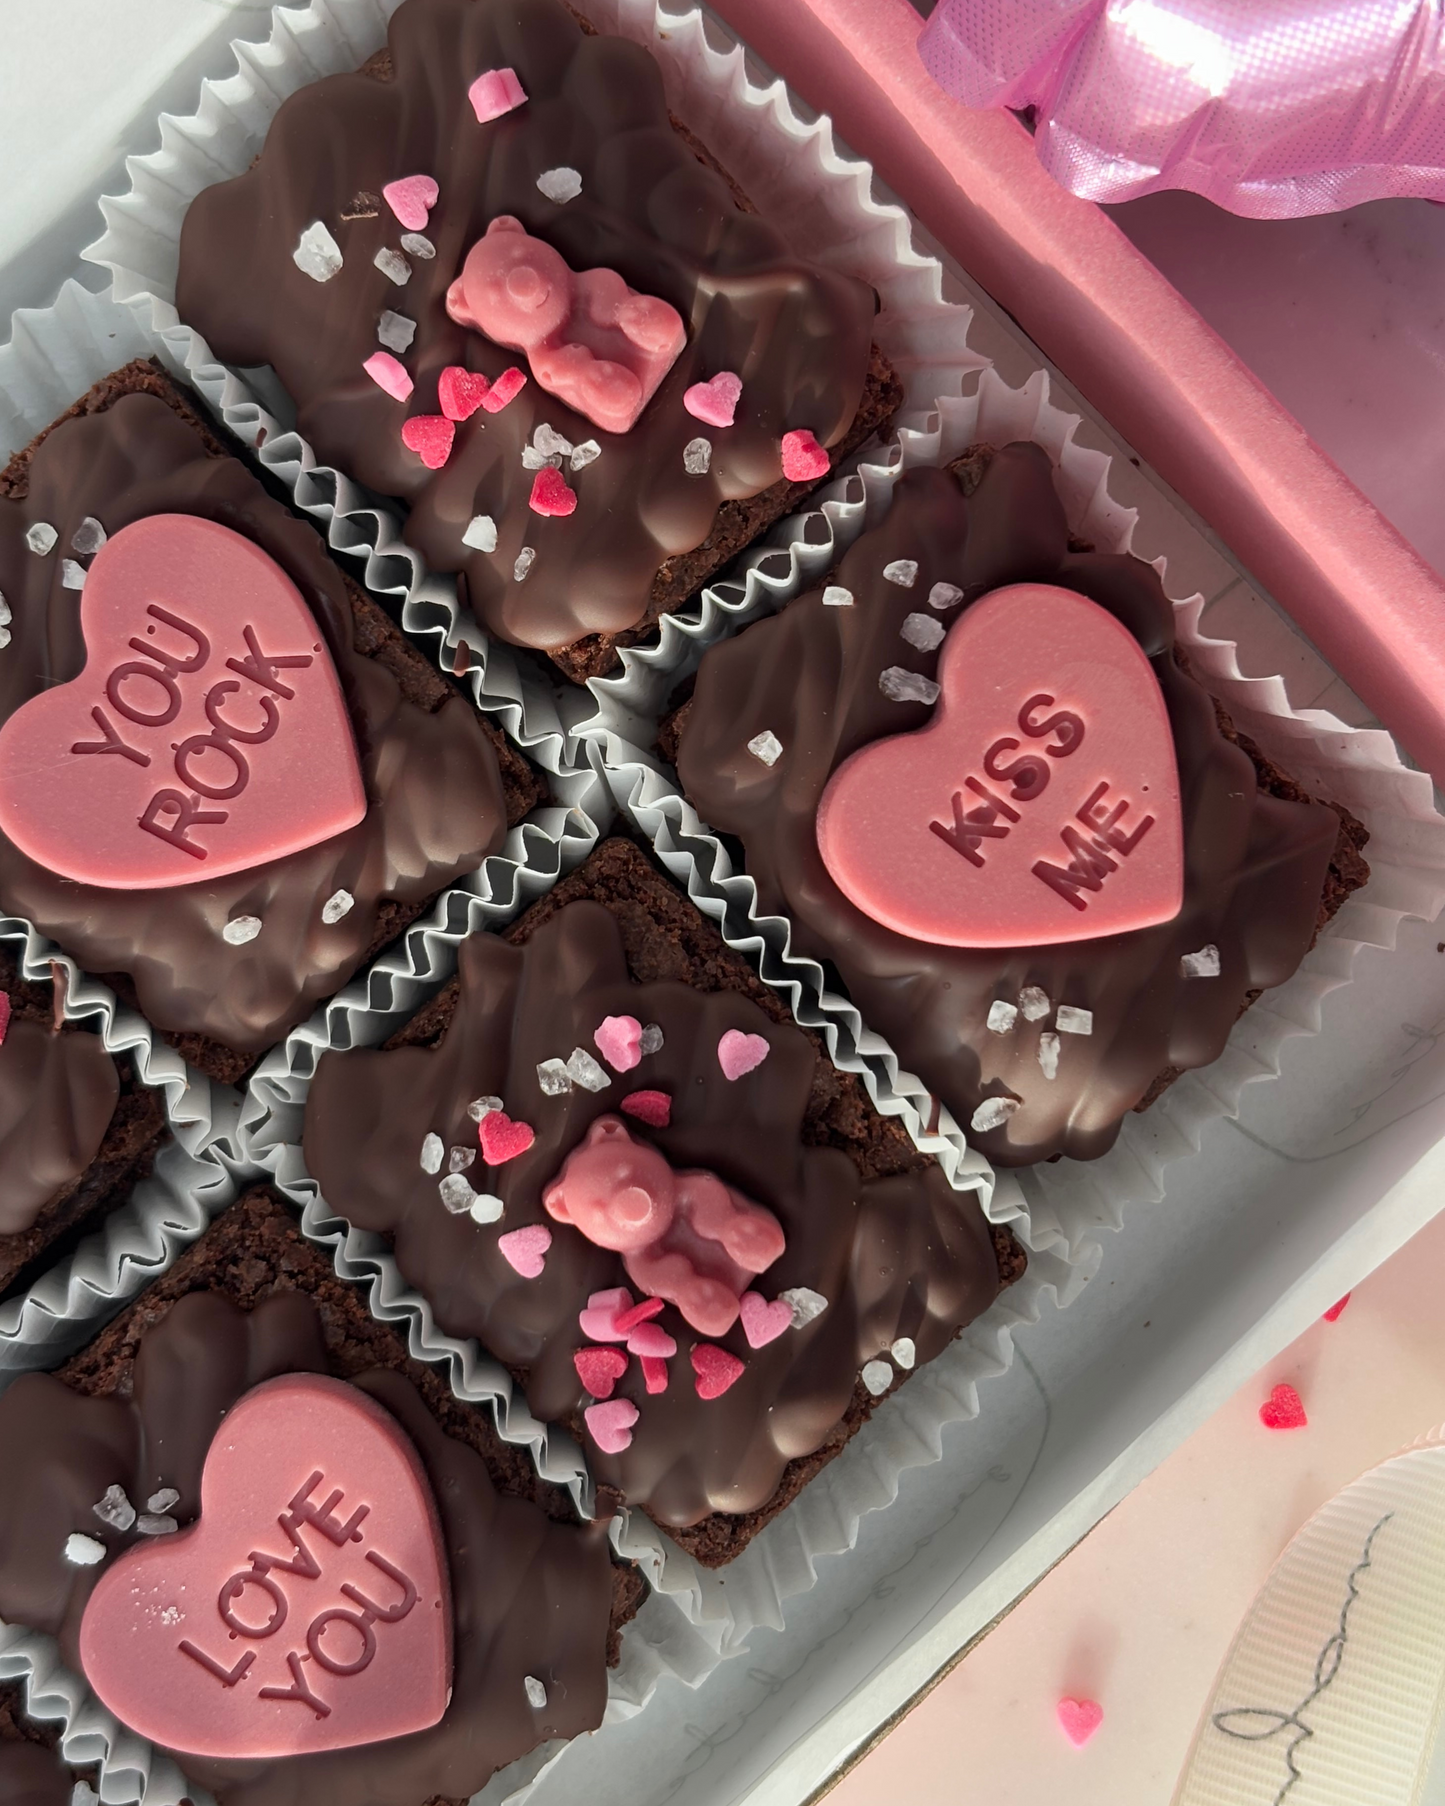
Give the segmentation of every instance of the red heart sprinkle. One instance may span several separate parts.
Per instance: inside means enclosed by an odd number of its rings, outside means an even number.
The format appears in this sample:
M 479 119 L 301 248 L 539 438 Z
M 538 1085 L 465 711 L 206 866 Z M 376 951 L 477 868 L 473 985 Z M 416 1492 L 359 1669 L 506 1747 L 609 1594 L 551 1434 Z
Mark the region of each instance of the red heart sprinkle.
M 1350 1301 L 1351 1293 L 1347 1293 L 1323 1314 L 1323 1321 L 1332 1323 L 1338 1320 Z M 3 1038 L 3 1031 L 0 1031 L 0 1038 Z
M 1300 1397 L 1295 1388 L 1282 1382 L 1274 1387 L 1269 1398 L 1259 1407 L 1259 1419 L 1266 1428 L 1274 1430 L 1287 1430 L 1307 1426 L 1308 1419 Z
M 573 513 L 577 505 L 577 494 L 567 485 L 559 470 L 551 466 L 546 466 L 536 472 L 528 505 L 534 512 L 547 517 L 566 517 Z
M 573 1362 L 583 1387 L 595 1399 L 606 1399 L 610 1397 L 617 1381 L 627 1370 L 628 1356 L 619 1349 L 611 1347 L 585 1347 L 574 1351 Z
M 669 1372 L 667 1360 L 651 1356 L 641 1356 L 641 1364 L 646 1390 L 650 1394 L 661 1393 L 668 1388 Z
M 441 415 L 420 415 L 411 417 L 403 423 L 401 434 L 404 444 L 418 456 L 428 469 L 438 469 L 445 465 L 450 454 L 455 434 L 455 424 Z
M 822 476 L 829 470 L 831 462 L 829 454 L 810 430 L 800 429 L 784 434 L 781 443 L 781 458 L 783 475 L 790 482 L 809 481 Z
M 636 1305 L 622 1311 L 613 1318 L 613 1328 L 619 1336 L 624 1337 L 639 1324 L 650 1320 L 660 1315 L 664 1307 L 664 1300 L 651 1296 Z
M 484 410 L 489 413 L 499 412 L 520 392 L 527 380 L 527 376 L 520 368 L 513 366 L 504 371 L 492 384 L 482 403 Z
M 534 1130 L 527 1124 L 513 1120 L 503 1111 L 492 1111 L 483 1117 L 479 1126 L 479 1141 L 485 1163 L 490 1166 L 497 1166 L 524 1153 L 533 1145 L 535 1138 Z
M 730 1352 L 713 1344 L 700 1343 L 691 1348 L 690 1357 L 696 1377 L 696 1393 L 702 1400 L 711 1400 L 724 1394 L 744 1371 L 744 1363 Z
M 483 405 L 491 387 L 489 380 L 484 374 L 453 365 L 444 368 L 438 380 L 438 400 L 444 416 L 451 421 L 464 421 Z
M 1056 1710 L 1058 1722 L 1065 1735 L 1076 1748 L 1085 1745 L 1098 1729 L 1103 1719 L 1103 1709 L 1095 1701 L 1064 1698 L 1058 1702 Z
M 655 1128 L 667 1127 L 670 1123 L 671 1099 L 667 1094 L 658 1090 L 646 1089 L 631 1093 L 622 1099 L 620 1107 L 623 1112 Z

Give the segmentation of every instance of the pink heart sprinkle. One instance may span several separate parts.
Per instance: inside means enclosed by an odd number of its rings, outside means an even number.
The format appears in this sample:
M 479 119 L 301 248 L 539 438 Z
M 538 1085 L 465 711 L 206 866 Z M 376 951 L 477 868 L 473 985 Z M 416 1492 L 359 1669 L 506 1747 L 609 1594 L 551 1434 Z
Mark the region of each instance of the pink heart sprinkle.
M 831 463 L 829 454 L 810 430 L 800 429 L 784 434 L 781 443 L 781 456 L 783 475 L 790 482 L 809 481 L 822 476 L 829 470 Z
M 617 1072 L 625 1072 L 639 1064 L 641 1059 L 640 1041 L 643 1025 L 634 1017 L 629 1015 L 607 1016 L 594 1033 L 594 1043 L 610 1066 Z
M 1059 1701 L 1056 1710 L 1058 1722 L 1065 1735 L 1076 1748 L 1083 1747 L 1097 1731 L 1103 1719 L 1103 1707 L 1091 1700 L 1077 1700 L 1065 1697 Z
M 731 1028 L 721 1036 L 717 1049 L 718 1062 L 726 1080 L 735 1081 L 760 1065 L 768 1056 L 770 1049 L 768 1041 L 760 1035 L 744 1033 Z
M 708 381 L 694 384 L 685 391 L 683 398 L 684 407 L 694 417 L 718 428 L 725 428 L 734 425 L 736 408 L 742 389 L 742 379 L 734 373 L 725 371 L 717 374 Z
M 439 192 L 437 183 L 431 176 L 419 174 L 398 179 L 385 185 L 382 190 L 383 197 L 400 223 L 411 231 L 422 231 L 426 227 L 431 208 L 436 204 Z
M 485 1163 L 490 1166 L 500 1165 L 526 1152 L 535 1142 L 534 1130 L 524 1122 L 513 1121 L 504 1111 L 492 1111 L 483 1117 L 479 1126 L 479 1141 Z
M 669 1377 L 669 1369 L 666 1361 L 657 1357 L 643 1356 L 640 1361 L 647 1393 L 654 1394 L 664 1392 L 667 1388 Z
M 584 1347 L 573 1352 L 574 1367 L 585 1390 L 594 1398 L 605 1399 L 611 1396 L 617 1380 L 627 1371 L 628 1356 L 619 1349 L 612 1347 Z
M 656 1128 L 666 1127 L 670 1124 L 671 1100 L 667 1093 L 652 1089 L 644 1089 L 629 1094 L 622 1099 L 620 1107 L 623 1112 Z
M 413 390 L 412 378 L 397 358 L 385 351 L 378 351 L 364 360 L 363 368 L 384 391 L 399 401 L 407 401 Z
M 1347 1293 L 1323 1314 L 1323 1321 L 1331 1323 L 1336 1322 L 1344 1311 L 1350 1300 L 1352 1293 Z M 3 1039 L 3 1032 L 0 1032 L 0 1039 Z
M 450 365 L 443 369 L 438 380 L 438 401 L 444 416 L 451 421 L 465 421 L 484 403 L 492 385 L 484 374 L 467 370 L 462 366 Z
M 485 71 L 476 78 L 468 89 L 468 96 L 479 123 L 486 123 L 515 109 L 524 103 L 528 97 L 511 67 Z
M 546 517 L 567 517 L 576 510 L 577 495 L 567 484 L 560 471 L 553 466 L 545 466 L 536 472 L 528 504 L 534 512 Z
M 639 1324 L 653 1319 L 660 1315 L 664 1307 L 664 1300 L 657 1297 L 648 1297 L 633 1307 L 620 1309 L 614 1320 L 615 1328 L 619 1336 L 626 1336 Z M 632 1302 L 628 1294 L 626 1302 L 629 1306 Z
M 724 1394 L 744 1371 L 744 1363 L 728 1351 L 713 1344 L 700 1343 L 691 1348 L 690 1359 L 695 1373 L 697 1395 L 704 1400 L 711 1400 Z
M 455 423 L 441 415 L 421 415 L 412 417 L 403 423 L 401 435 L 404 444 L 417 455 L 428 469 L 439 469 L 446 463 L 451 451 L 455 433 Z
M 758 1292 L 750 1291 L 743 1294 L 740 1300 L 740 1317 L 744 1333 L 750 1347 L 758 1349 L 774 1340 L 792 1327 L 793 1315 L 791 1307 L 782 1299 L 767 1301 Z
M 618 1329 L 617 1322 L 620 1314 L 631 1310 L 633 1300 L 630 1291 L 625 1286 L 595 1293 L 590 1296 L 587 1308 L 579 1313 L 579 1324 L 583 1334 L 593 1341 L 609 1342 L 625 1340 L 627 1331 Z
M 1269 1398 L 1259 1407 L 1259 1419 L 1266 1428 L 1273 1430 L 1287 1430 L 1307 1426 L 1308 1420 L 1304 1407 L 1296 1388 L 1282 1382 L 1274 1387 Z
M 0 992 L 0 1046 L 3 1044 L 8 1029 L 11 1013 L 11 1003 L 8 993 Z
M 517 395 L 526 384 L 527 376 L 520 368 L 514 366 L 509 368 L 493 381 L 481 404 L 487 413 L 497 413 Z
M 630 1446 L 632 1439 L 632 1427 L 640 1416 L 636 1405 L 626 1399 L 615 1399 L 603 1404 L 595 1404 L 585 1409 L 583 1414 L 588 1430 L 600 1450 L 605 1453 L 616 1454 L 622 1452 Z
M 677 1346 L 674 1338 L 654 1322 L 643 1322 L 632 1328 L 627 1338 L 627 1351 L 640 1357 L 668 1359 L 677 1353 Z
M 536 1224 L 523 1227 L 500 1236 L 497 1243 L 499 1251 L 518 1274 L 529 1279 L 538 1277 L 543 1272 L 545 1257 L 552 1243 L 552 1232 L 544 1225 Z

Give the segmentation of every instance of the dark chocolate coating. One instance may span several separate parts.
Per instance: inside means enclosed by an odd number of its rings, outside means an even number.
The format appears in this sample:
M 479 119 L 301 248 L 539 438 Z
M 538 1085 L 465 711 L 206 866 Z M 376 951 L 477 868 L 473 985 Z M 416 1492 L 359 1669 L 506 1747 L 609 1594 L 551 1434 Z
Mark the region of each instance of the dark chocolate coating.
M 452 1702 L 436 1727 L 388 1742 L 297 1758 L 241 1763 L 178 1756 L 190 1777 L 228 1806 L 411 1806 L 433 1796 L 468 1797 L 497 1769 L 550 1737 L 568 1738 L 599 1724 L 606 1697 L 605 1650 L 613 1581 L 604 1531 L 551 1524 L 531 1503 L 498 1496 L 477 1453 L 442 1433 L 407 1380 L 380 1368 L 354 1381 L 393 1414 L 414 1441 L 437 1498 L 451 1578 L 455 1649 Z M 247 1313 L 215 1294 L 193 1293 L 180 1300 L 140 1344 L 132 1397 L 87 1398 L 49 1375 L 23 1375 L 0 1400 L 0 1619 L 57 1635 L 66 1661 L 79 1673 L 77 1638 L 85 1603 L 104 1565 L 72 1567 L 61 1552 L 72 1530 L 98 1538 L 115 1554 L 136 1539 L 103 1526 L 92 1510 L 111 1484 L 120 1484 L 136 1505 L 161 1486 L 175 1486 L 182 1496 L 173 1513 L 183 1527 L 195 1519 L 204 1457 L 225 1415 L 247 1389 L 282 1372 L 326 1372 L 326 1354 L 314 1305 L 298 1293 L 281 1293 Z M 523 1683 L 529 1674 L 544 1682 L 549 1700 L 540 1711 L 528 1703 Z
M 115 1063 L 96 1034 L 56 1034 L 34 1021 L 12 1021 L 0 1050 L 0 1235 L 12 1235 L 31 1228 L 42 1208 L 83 1173 L 98 1151 L 119 1099 L 120 1081 Z
M 868 365 L 875 300 L 869 288 L 800 259 L 759 215 L 738 210 L 722 177 L 700 164 L 670 124 L 659 68 L 644 48 L 610 36 L 585 36 L 556 0 L 406 0 L 390 21 L 391 81 L 339 74 L 302 89 L 279 108 L 259 161 L 244 175 L 202 193 L 190 206 L 181 236 L 178 311 L 231 364 L 273 366 L 298 407 L 298 426 L 323 459 L 411 507 L 405 535 L 436 570 L 464 572 L 469 603 L 492 632 L 515 643 L 550 649 L 633 626 L 646 615 L 652 581 L 664 559 L 702 544 L 721 501 L 754 496 L 781 478 L 780 436 L 801 427 L 836 445 L 857 413 Z M 622 436 L 603 432 L 531 381 L 505 409 L 460 424 L 447 465 L 431 473 L 399 438 L 406 417 L 438 413 L 437 376 L 452 363 L 493 376 L 527 361 L 451 321 L 443 300 L 471 245 L 504 213 L 553 245 L 575 271 L 602 266 L 678 308 L 689 341 L 634 429 Z M 579 498 L 570 518 L 542 518 L 527 507 L 533 479 L 520 454 L 542 421 L 576 444 L 596 439 L 602 456 L 567 479 Z M 380 247 L 398 248 L 402 229 L 379 194 L 390 180 L 430 173 L 441 191 L 425 232 L 438 252 L 398 288 L 372 262 Z M 416 386 L 405 404 L 386 395 L 361 368 L 387 308 L 416 320 L 416 339 L 401 357 Z M 683 409 L 684 389 L 723 370 L 744 381 L 735 425 L 712 429 Z M 518 110 L 480 126 L 466 88 L 482 70 L 513 67 L 529 99 Z M 291 258 L 303 229 L 321 219 L 344 254 L 343 270 L 323 285 L 299 271 Z M 581 173 L 581 195 L 558 205 L 537 190 L 537 175 L 562 165 Z M 496 520 L 499 544 L 490 555 L 464 546 L 460 535 L 478 512 Z M 707 476 L 686 474 L 682 449 L 700 435 L 714 446 Z M 538 554 L 524 583 L 512 571 L 524 543 Z M 371 194 L 374 217 L 345 218 L 359 192 Z
M 1286 981 L 1310 947 L 1339 820 L 1326 806 L 1280 800 L 1259 790 L 1252 761 L 1220 733 L 1211 699 L 1175 662 L 1173 612 L 1153 569 L 1135 557 L 1069 552 L 1066 522 L 1043 450 L 1019 443 L 997 452 L 971 499 L 947 471 L 923 469 L 902 478 L 886 521 L 848 550 L 835 578 L 855 595 L 853 607 L 825 607 L 818 589 L 704 655 L 680 746 L 678 778 L 705 821 L 741 840 L 762 911 L 789 917 L 795 953 L 832 963 L 866 1022 L 889 1039 L 904 1067 L 920 1075 L 966 1129 L 982 1097 L 1003 1094 L 1023 1101 L 1002 1128 L 970 1136 L 996 1164 L 1024 1164 L 1056 1154 L 1095 1158 L 1113 1145 L 1122 1118 L 1166 1067 L 1197 1068 L 1217 1058 L 1250 992 Z M 1098 940 L 1001 952 L 916 942 L 873 921 L 843 895 L 824 866 L 815 837 L 816 808 L 833 770 L 864 744 L 925 726 L 929 705 L 891 700 L 878 689 L 881 670 L 895 665 L 933 678 L 939 658 L 899 637 L 901 625 L 940 580 L 961 587 L 965 601 L 937 618 L 946 626 L 985 592 L 1025 580 L 1057 584 L 1088 596 L 1126 625 L 1149 657 L 1168 709 L 1179 769 L 1185 857 L 1184 906 L 1170 923 Z M 1023 985 L 1041 986 L 1051 1001 L 1093 1010 L 1092 1036 L 1063 1035 L 1057 1078 L 1046 1080 L 1038 1062 L 1039 1034 L 1052 1026 L 1052 1015 L 999 1036 L 984 1026 L 993 999 L 1015 1002 Z M 1212 943 L 1220 949 L 1220 977 L 1185 979 L 1180 957 Z M 782 742 L 782 754 L 770 768 L 747 751 L 747 742 L 766 728 Z M 896 559 L 918 560 L 917 583 L 906 590 L 881 574 Z
M 706 1167 L 778 1216 L 788 1240 L 784 1255 L 755 1282 L 764 1297 L 807 1286 L 829 1300 L 821 1317 L 753 1351 L 737 1325 L 721 1341 L 747 1368 L 720 1399 L 697 1398 L 688 1351 L 701 1340 L 670 1306 L 657 1321 L 678 1341 L 666 1392 L 648 1396 L 637 1359 L 617 1387 L 641 1412 L 627 1451 L 605 1456 L 586 1438 L 593 1473 L 668 1525 L 689 1525 L 714 1512 L 748 1512 L 769 1501 L 789 1460 L 817 1449 L 845 1416 L 862 1365 L 908 1335 L 927 1361 L 994 1299 L 1000 1280 L 988 1229 L 972 1195 L 954 1193 L 937 1167 L 866 1182 L 841 1151 L 804 1146 L 800 1134 L 817 1056 L 800 1030 L 773 1022 L 737 992 L 700 993 L 681 983 L 632 984 L 615 919 L 598 903 L 571 903 L 519 949 L 481 933 L 461 946 L 459 1003 L 439 1047 L 324 1054 L 309 1092 L 304 1156 L 332 1209 L 393 1239 L 397 1262 L 449 1333 L 473 1337 L 525 1377 L 529 1405 L 543 1419 L 568 1419 L 586 1402 L 571 1356 L 585 1342 L 577 1318 L 591 1293 L 629 1283 L 620 1258 L 546 1215 L 540 1195 L 593 1121 L 634 1089 L 661 1088 L 673 1098 L 671 1125 L 658 1131 L 627 1118 L 636 1137 L 654 1142 L 677 1168 Z M 534 1146 L 499 1168 L 468 1168 L 469 1183 L 504 1198 L 503 1219 L 487 1227 L 448 1213 L 418 1159 L 424 1135 L 435 1131 L 446 1145 L 477 1145 L 477 1130 L 465 1107 L 477 1095 L 500 1095 L 509 1114 L 535 1129 Z M 544 1096 L 535 1073 L 538 1062 L 588 1048 L 604 1016 L 625 1013 L 663 1028 L 664 1047 L 600 1091 Z M 523 1280 L 496 1249 L 499 1234 L 539 1221 L 553 1230 L 541 1277 Z M 765 1037 L 772 1051 L 759 1068 L 731 1083 L 721 1075 L 717 1041 L 728 1028 Z
M 26 1742 L 0 1743 L 0 1806 L 69 1806 L 75 1782 L 73 1774 L 54 1752 L 40 1745 Z
M 459 695 L 431 714 L 404 699 L 392 673 L 355 650 L 346 587 L 313 528 L 291 516 L 236 459 L 213 457 L 171 409 L 150 395 L 126 395 L 102 413 L 61 423 L 35 448 L 25 500 L 0 500 L 0 587 L 10 604 L 12 642 L 0 658 L 0 722 L 40 691 L 76 677 L 86 663 L 78 591 L 62 587 L 60 562 L 84 516 L 94 516 L 109 533 L 157 512 L 189 513 L 216 521 L 259 544 L 294 582 L 325 635 L 351 714 L 370 808 L 355 828 L 302 851 L 231 876 L 167 889 L 131 891 L 79 884 L 53 875 L 0 836 L 0 905 L 34 922 L 92 972 L 129 974 L 143 1010 L 161 1029 L 206 1034 L 232 1048 L 256 1053 L 270 1045 L 348 979 L 370 950 L 384 900 L 420 901 L 475 867 L 505 840 L 506 822 L 497 759 L 474 712 Z M 228 918 L 258 915 L 263 930 L 248 944 L 232 947 L 220 935 Z M 60 537 L 44 558 L 26 548 L 25 530 L 36 521 L 50 522 Z M 352 892 L 356 904 L 339 922 L 323 924 L 320 907 L 340 887 Z

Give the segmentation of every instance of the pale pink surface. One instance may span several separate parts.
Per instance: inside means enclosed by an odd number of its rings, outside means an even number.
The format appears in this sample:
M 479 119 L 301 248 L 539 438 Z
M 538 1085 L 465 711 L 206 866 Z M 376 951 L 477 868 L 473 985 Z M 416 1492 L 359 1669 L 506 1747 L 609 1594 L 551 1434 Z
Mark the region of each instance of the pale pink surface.
M 202 1475 L 200 1517 L 189 1530 L 137 1542 L 104 1572 L 88 1602 L 79 1632 L 82 1669 L 97 1695 L 130 1729 L 171 1749 L 224 1758 L 287 1756 L 381 1741 L 431 1726 L 445 1712 L 451 1681 L 451 1603 L 440 1529 L 427 1478 L 413 1446 L 394 1419 L 362 1391 L 324 1375 L 287 1375 L 253 1388 L 230 1412 L 210 1448 Z M 293 1693 L 297 1674 L 328 1709 L 325 1714 Z M 191 1649 L 236 1677 L 229 1683 Z
M 1028 132 L 1005 112 L 971 110 L 941 95 L 916 53 L 923 21 L 904 0 L 719 0 L 718 11 L 806 100 L 834 115 L 849 146 L 873 161 L 881 176 L 1153 467 L 1201 514 L 1437 781 L 1445 781 L 1445 587 L 1263 386 L 1095 205 L 1065 192 L 1039 166 Z
M 958 1806 L 961 1798 L 1002 1806 L 1161 1806 L 1171 1794 L 1233 1635 L 1288 1540 L 1324 1502 L 1368 1469 L 1445 1421 L 1445 1217 L 1440 1217 L 1361 1285 L 1336 1323 L 1318 1322 L 1225 1405 L 1110 1514 L 829 1794 L 829 1806 L 871 1806 L 897 1796 L 916 1806 Z M 1273 1434 L 1259 1423 L 1258 1408 L 1280 1381 L 1296 1386 L 1309 1413 L 1309 1428 Z M 1071 1748 L 1055 1720 L 1057 1704 L 1064 1696 L 1098 1701 L 1105 1720 L 1085 1750 Z
M 361 821 L 367 806 L 347 709 L 321 632 L 291 580 L 257 545 L 217 523 L 187 515 L 152 515 L 112 534 L 91 564 L 79 606 L 88 662 L 77 678 L 30 699 L 0 729 L 0 828 L 24 853 L 62 876 L 105 887 L 149 889 L 194 883 L 252 867 L 324 841 Z
M 524 352 L 537 383 L 608 432 L 624 433 L 632 427 L 682 349 L 687 337 L 680 314 L 667 302 L 631 289 L 617 272 L 602 267 L 574 273 L 556 249 L 529 234 L 513 216 L 498 215 L 468 252 L 460 275 L 447 291 L 447 311 L 458 323 L 473 328 L 495 344 Z
M 1119 621 L 1091 600 L 1054 586 L 1020 583 L 982 598 L 955 620 L 938 661 L 941 697 L 927 727 L 873 743 L 853 754 L 830 779 L 817 812 L 817 840 L 825 865 L 842 892 L 872 919 L 913 939 L 961 947 L 1003 947 L 1083 941 L 1165 922 L 1177 914 L 1183 890 L 1183 846 L 1177 770 L 1163 696 L 1142 647 Z
M 1072 192 L 1097 201 L 1121 201 L 1166 188 L 1191 189 L 1251 218 L 1281 218 L 1323 212 L 1390 195 L 1445 199 L 1445 18 L 1430 0 L 942 0 L 919 43 L 924 61 L 944 88 L 971 107 L 1037 108 L 1036 150 L 1043 167 Z

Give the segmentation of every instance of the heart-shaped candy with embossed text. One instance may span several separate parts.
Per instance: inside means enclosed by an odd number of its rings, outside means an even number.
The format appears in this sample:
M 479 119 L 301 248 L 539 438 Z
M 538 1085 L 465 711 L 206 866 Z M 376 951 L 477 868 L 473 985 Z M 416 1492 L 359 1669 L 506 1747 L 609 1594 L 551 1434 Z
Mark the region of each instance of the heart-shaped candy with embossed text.
M 87 573 L 79 607 L 87 661 L 78 677 L 27 700 L 0 729 L 0 830 L 26 855 L 61 876 L 108 888 L 159 888 L 198 882 L 256 866 L 326 840 L 361 821 L 367 806 L 350 721 L 332 661 L 313 617 L 290 579 L 258 545 L 216 522 L 185 515 L 155 515 L 125 526 L 107 540 Z
M 1127 628 L 1100 606 L 1073 591 L 1042 584 L 1020 584 L 992 592 L 968 608 L 950 630 L 938 663 L 939 703 L 928 726 L 866 745 L 838 767 L 824 792 L 817 815 L 817 842 L 827 869 L 845 895 L 875 921 L 911 938 L 943 945 L 1008 948 L 1089 940 L 1168 921 L 1178 913 L 1183 893 L 1182 827 L 1176 757 L 1163 696 L 1146 656 Z
M 413 1445 L 390 1414 L 358 1388 L 325 1376 L 292 1373 L 254 1387 L 224 1419 L 210 1447 L 202 1474 L 200 1518 L 188 1530 L 144 1541 L 121 1554 L 100 1577 L 81 1619 L 80 1652 L 84 1674 L 103 1704 L 129 1729 L 172 1750 L 222 1759 L 267 1759 L 352 1747 L 421 1731 L 441 1719 L 451 1694 L 451 1608 L 445 1554 L 431 1488 Z

